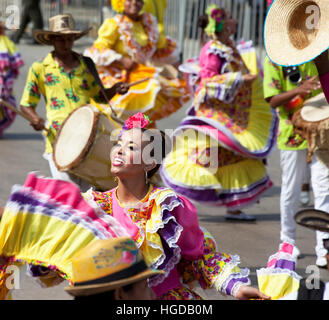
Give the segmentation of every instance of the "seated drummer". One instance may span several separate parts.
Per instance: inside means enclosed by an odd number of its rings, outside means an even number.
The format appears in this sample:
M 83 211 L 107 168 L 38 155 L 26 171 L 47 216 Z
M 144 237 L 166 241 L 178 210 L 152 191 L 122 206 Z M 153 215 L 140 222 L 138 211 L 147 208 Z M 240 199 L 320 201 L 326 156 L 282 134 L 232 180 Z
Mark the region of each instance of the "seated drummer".
M 304 175 L 307 170 L 307 142 L 298 135 L 295 134 L 292 122 L 292 117 L 295 111 L 302 107 L 305 99 L 313 97 L 321 92 L 321 87 L 317 78 L 318 74 L 315 64 L 311 62 L 295 67 L 287 68 L 274 64 L 267 57 L 264 64 L 264 96 L 272 108 L 277 108 L 279 120 L 279 131 L 277 141 L 278 149 L 280 149 L 280 163 L 282 171 L 282 178 L 280 202 L 281 220 L 281 242 L 295 242 L 296 238 L 296 225 L 294 218 L 299 206 L 299 198 Z M 329 212 L 329 193 L 328 188 L 323 186 L 329 185 L 329 169 L 314 156 L 309 166 L 314 197 L 314 205 L 316 209 Z M 329 238 L 329 234 L 317 231 L 317 245 L 315 250 L 317 255 L 316 264 L 320 267 L 326 267 L 327 261 L 325 257 L 327 252 L 323 246 L 323 240 Z
M 66 14 L 55 16 L 49 19 L 50 31 L 38 30 L 34 31 L 34 38 L 40 43 L 53 46 L 54 50 L 47 55 L 43 60 L 33 63 L 29 71 L 23 95 L 20 103 L 22 111 L 30 116 L 33 121 L 31 124 L 35 130 L 40 131 L 45 128 L 45 121 L 35 110 L 39 102 L 42 94 L 46 103 L 47 128 L 46 139 L 46 148 L 44 156 L 49 162 L 50 170 L 53 178 L 74 182 L 79 185 L 82 190 L 89 188 L 87 183 L 67 173 L 58 171 L 52 159 L 52 143 L 57 132 L 62 123 L 69 115 L 74 110 L 82 105 L 91 103 L 91 99 L 100 103 L 107 103 L 97 82 L 80 55 L 72 50 L 74 42 L 83 36 L 87 34 L 89 30 L 79 31 L 74 30 L 74 21 L 72 15 Z M 118 83 L 111 88 L 106 89 L 106 94 L 109 101 L 116 93 L 125 94 L 128 90 L 128 86 L 124 83 Z

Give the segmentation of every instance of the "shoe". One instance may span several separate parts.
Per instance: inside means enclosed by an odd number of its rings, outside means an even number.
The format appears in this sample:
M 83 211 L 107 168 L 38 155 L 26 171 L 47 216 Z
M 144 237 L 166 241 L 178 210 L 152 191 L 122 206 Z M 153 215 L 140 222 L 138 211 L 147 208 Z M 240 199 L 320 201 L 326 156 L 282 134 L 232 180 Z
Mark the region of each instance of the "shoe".
M 228 211 L 225 216 L 226 221 L 227 220 L 244 221 L 255 221 L 256 219 L 256 217 L 251 215 L 247 215 L 246 213 L 242 212 L 239 214 L 233 214 Z
M 318 267 L 323 268 L 327 268 L 328 261 L 327 261 L 326 257 L 317 257 L 316 264 Z
M 310 201 L 309 192 L 307 191 L 301 191 L 300 196 L 300 202 L 303 206 L 307 206 L 308 205 Z

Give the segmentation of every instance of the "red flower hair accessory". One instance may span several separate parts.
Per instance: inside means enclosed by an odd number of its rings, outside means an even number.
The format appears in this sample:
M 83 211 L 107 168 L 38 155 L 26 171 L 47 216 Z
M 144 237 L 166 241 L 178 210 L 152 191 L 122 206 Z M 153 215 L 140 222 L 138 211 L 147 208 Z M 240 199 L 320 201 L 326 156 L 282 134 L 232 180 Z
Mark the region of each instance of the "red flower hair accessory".
M 134 115 L 129 117 L 125 122 L 121 132 L 136 128 L 138 128 L 142 129 L 148 126 L 148 125 L 153 122 L 149 119 L 149 117 L 140 112 L 139 112 Z

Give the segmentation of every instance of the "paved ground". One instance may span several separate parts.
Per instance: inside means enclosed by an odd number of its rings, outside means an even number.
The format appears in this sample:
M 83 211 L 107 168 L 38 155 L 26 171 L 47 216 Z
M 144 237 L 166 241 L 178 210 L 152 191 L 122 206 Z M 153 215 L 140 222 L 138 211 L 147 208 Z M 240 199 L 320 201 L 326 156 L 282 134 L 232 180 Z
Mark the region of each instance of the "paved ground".
M 246 212 L 257 216 L 257 221 L 253 223 L 238 223 L 226 222 L 224 218 L 225 210 L 221 208 L 214 208 L 197 206 L 201 225 L 208 229 L 216 239 L 220 250 L 234 254 L 239 254 L 241 258 L 241 266 L 250 268 L 253 285 L 257 286 L 255 270 L 266 265 L 267 260 L 270 255 L 276 252 L 279 244 L 280 218 L 279 213 L 280 180 L 281 172 L 279 166 L 279 152 L 275 149 L 269 158 L 268 171 L 274 183 L 274 187 L 266 193 L 259 203 L 246 210 Z M 35 132 L 23 118 L 17 118 L 15 122 L 0 140 L 0 206 L 4 205 L 10 194 L 11 188 L 14 184 L 22 184 L 30 171 L 38 171 L 41 175 L 50 176 L 47 162 L 42 157 L 44 146 L 43 139 L 40 133 Z M 65 282 L 57 287 L 50 289 L 43 289 L 35 282 L 29 278 L 22 271 L 20 282 L 20 289 L 13 292 L 14 299 L 26 299 L 30 300 L 41 299 L 72 299 L 64 291 Z M 298 263 L 297 270 L 300 275 L 304 276 L 306 267 L 315 263 L 314 247 L 315 243 L 315 233 L 298 226 L 297 233 L 297 244 L 303 254 Z M 16 95 L 18 102 L 21 96 L 27 74 L 28 68 L 32 62 L 44 56 L 50 51 L 50 47 L 32 46 L 22 44 L 18 47 L 22 53 L 26 63 L 25 67 L 21 70 L 21 74 L 15 85 Z M 185 114 L 185 109 L 158 123 L 162 129 L 169 128 L 175 128 Z M 81 40 L 75 48 L 81 53 L 88 44 L 85 40 Z M 329 281 L 329 272 L 321 269 L 320 273 L 322 280 Z M 38 108 L 39 114 L 45 115 L 43 101 Z M 223 297 L 211 293 L 210 297 L 214 299 L 223 299 Z

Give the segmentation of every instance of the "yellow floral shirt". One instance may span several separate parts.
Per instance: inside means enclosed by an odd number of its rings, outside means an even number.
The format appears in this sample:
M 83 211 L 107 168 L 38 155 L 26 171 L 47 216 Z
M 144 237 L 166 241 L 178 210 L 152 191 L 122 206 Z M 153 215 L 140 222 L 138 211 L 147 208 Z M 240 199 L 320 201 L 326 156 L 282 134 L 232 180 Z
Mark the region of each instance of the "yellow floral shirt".
M 93 77 L 82 60 L 81 56 L 79 56 L 80 64 L 77 68 L 73 69 L 68 73 L 55 61 L 51 52 L 41 61 L 33 63 L 29 71 L 25 87 L 21 101 L 21 106 L 36 108 L 40 100 L 42 95 L 46 102 L 46 114 L 48 122 L 47 126 L 53 134 L 46 135 L 46 153 L 52 153 L 52 144 L 55 136 L 61 124 L 68 116 L 71 112 L 82 105 L 92 103 L 92 99 L 97 102 L 102 102 L 100 89 Z

